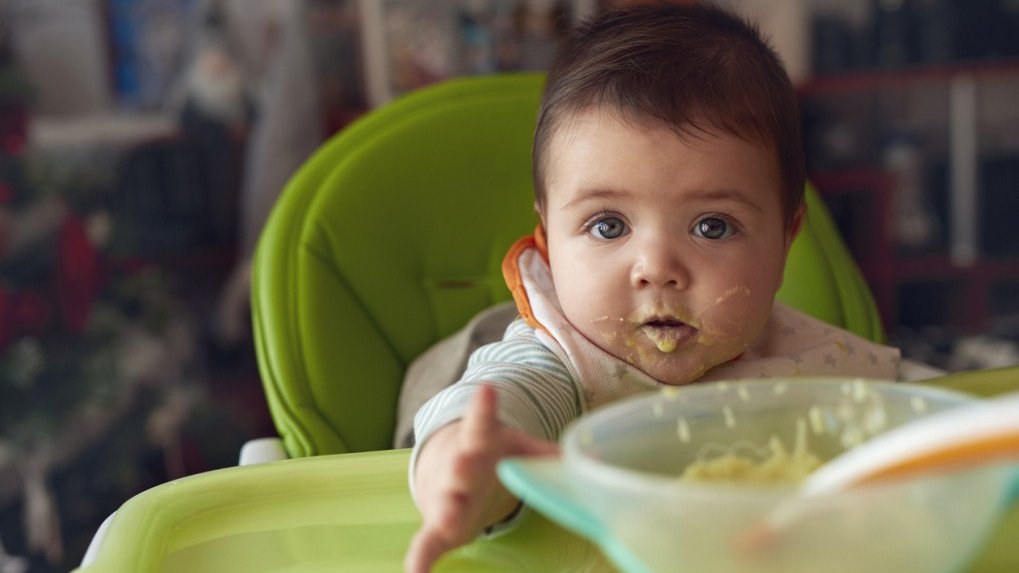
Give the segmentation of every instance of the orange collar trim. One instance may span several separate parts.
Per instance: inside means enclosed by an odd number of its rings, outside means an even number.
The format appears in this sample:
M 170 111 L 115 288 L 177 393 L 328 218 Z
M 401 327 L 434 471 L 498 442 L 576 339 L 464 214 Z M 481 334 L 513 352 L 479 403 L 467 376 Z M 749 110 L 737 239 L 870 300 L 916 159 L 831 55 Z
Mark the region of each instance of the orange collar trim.
M 509 248 L 502 262 L 502 270 L 505 282 L 511 293 L 519 313 L 530 327 L 537 329 L 547 330 L 536 318 L 530 304 L 520 271 L 519 260 L 522 253 L 531 248 L 537 249 L 545 261 L 548 262 L 547 243 L 543 227 L 540 223 L 536 228 L 534 234 L 520 238 Z

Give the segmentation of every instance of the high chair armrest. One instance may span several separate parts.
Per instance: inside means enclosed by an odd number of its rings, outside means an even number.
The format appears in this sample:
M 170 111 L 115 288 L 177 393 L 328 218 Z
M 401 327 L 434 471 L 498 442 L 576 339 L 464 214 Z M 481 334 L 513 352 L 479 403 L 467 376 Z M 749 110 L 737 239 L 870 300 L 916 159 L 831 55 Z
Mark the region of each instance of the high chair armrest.
M 923 383 L 929 383 L 937 386 L 966 392 L 980 396 L 987 397 L 1014 391 L 1019 391 L 1019 365 L 954 373 L 940 377 L 923 380 Z
M 95 562 L 96 557 L 105 538 L 111 522 L 116 514 L 115 512 L 107 517 L 102 523 L 94 535 L 87 548 L 80 565 L 83 568 L 91 565 Z

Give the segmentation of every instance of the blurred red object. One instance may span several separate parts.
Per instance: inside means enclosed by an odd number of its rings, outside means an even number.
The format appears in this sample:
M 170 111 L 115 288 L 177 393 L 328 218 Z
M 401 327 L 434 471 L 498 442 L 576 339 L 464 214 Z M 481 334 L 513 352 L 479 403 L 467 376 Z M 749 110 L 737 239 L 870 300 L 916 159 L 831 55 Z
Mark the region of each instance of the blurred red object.
M 59 231 L 56 276 L 56 289 L 59 306 L 65 327 L 72 333 L 80 333 L 86 325 L 91 307 L 101 288 L 101 267 L 98 253 L 88 238 L 83 222 L 76 215 L 68 215 Z
M 17 155 L 24 149 L 27 141 L 28 123 L 29 116 L 27 108 L 23 103 L 16 101 L 6 101 L 0 100 L 0 149 L 7 155 Z
M 34 291 L 20 291 L 16 292 L 0 288 L 0 351 L 5 348 L 16 339 L 26 335 L 35 336 L 42 335 L 51 323 L 53 312 L 50 304 L 38 293 Z

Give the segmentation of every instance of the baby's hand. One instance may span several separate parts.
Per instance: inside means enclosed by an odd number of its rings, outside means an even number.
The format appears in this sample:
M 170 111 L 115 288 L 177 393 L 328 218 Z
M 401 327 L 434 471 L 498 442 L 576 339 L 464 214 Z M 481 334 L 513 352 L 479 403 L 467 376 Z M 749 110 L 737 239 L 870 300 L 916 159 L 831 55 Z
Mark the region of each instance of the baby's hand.
M 415 479 L 419 508 L 423 516 L 423 524 L 411 542 L 405 561 L 405 571 L 409 573 L 426 573 L 442 554 L 473 540 L 487 527 L 507 518 L 519 503 L 499 482 L 495 471 L 496 465 L 503 457 L 521 455 L 546 455 L 559 453 L 557 445 L 532 438 L 521 431 L 501 425 L 496 416 L 496 391 L 490 386 L 481 386 L 474 398 L 465 418 L 435 432 L 419 455 Z

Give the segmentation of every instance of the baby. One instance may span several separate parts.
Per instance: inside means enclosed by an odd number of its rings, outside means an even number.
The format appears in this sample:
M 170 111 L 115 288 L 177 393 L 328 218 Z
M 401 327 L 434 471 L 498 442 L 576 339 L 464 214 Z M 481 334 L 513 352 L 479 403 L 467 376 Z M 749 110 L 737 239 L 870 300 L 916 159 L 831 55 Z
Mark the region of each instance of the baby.
M 773 301 L 782 279 L 787 255 L 804 215 L 804 163 L 795 93 L 779 59 L 749 24 L 716 7 L 655 5 L 608 13 L 576 31 L 563 47 L 547 77 L 533 144 L 535 204 L 541 223 L 535 235 L 515 243 L 502 266 L 521 317 L 507 328 L 503 340 L 480 348 L 471 357 L 462 379 L 427 402 L 416 415 L 410 479 L 424 521 L 405 558 L 408 572 L 426 571 L 445 552 L 513 522 L 522 505 L 498 483 L 494 466 L 505 456 L 556 453 L 555 442 L 566 425 L 588 410 L 631 394 L 703 380 L 835 374 L 895 379 L 899 351 L 869 342 Z

